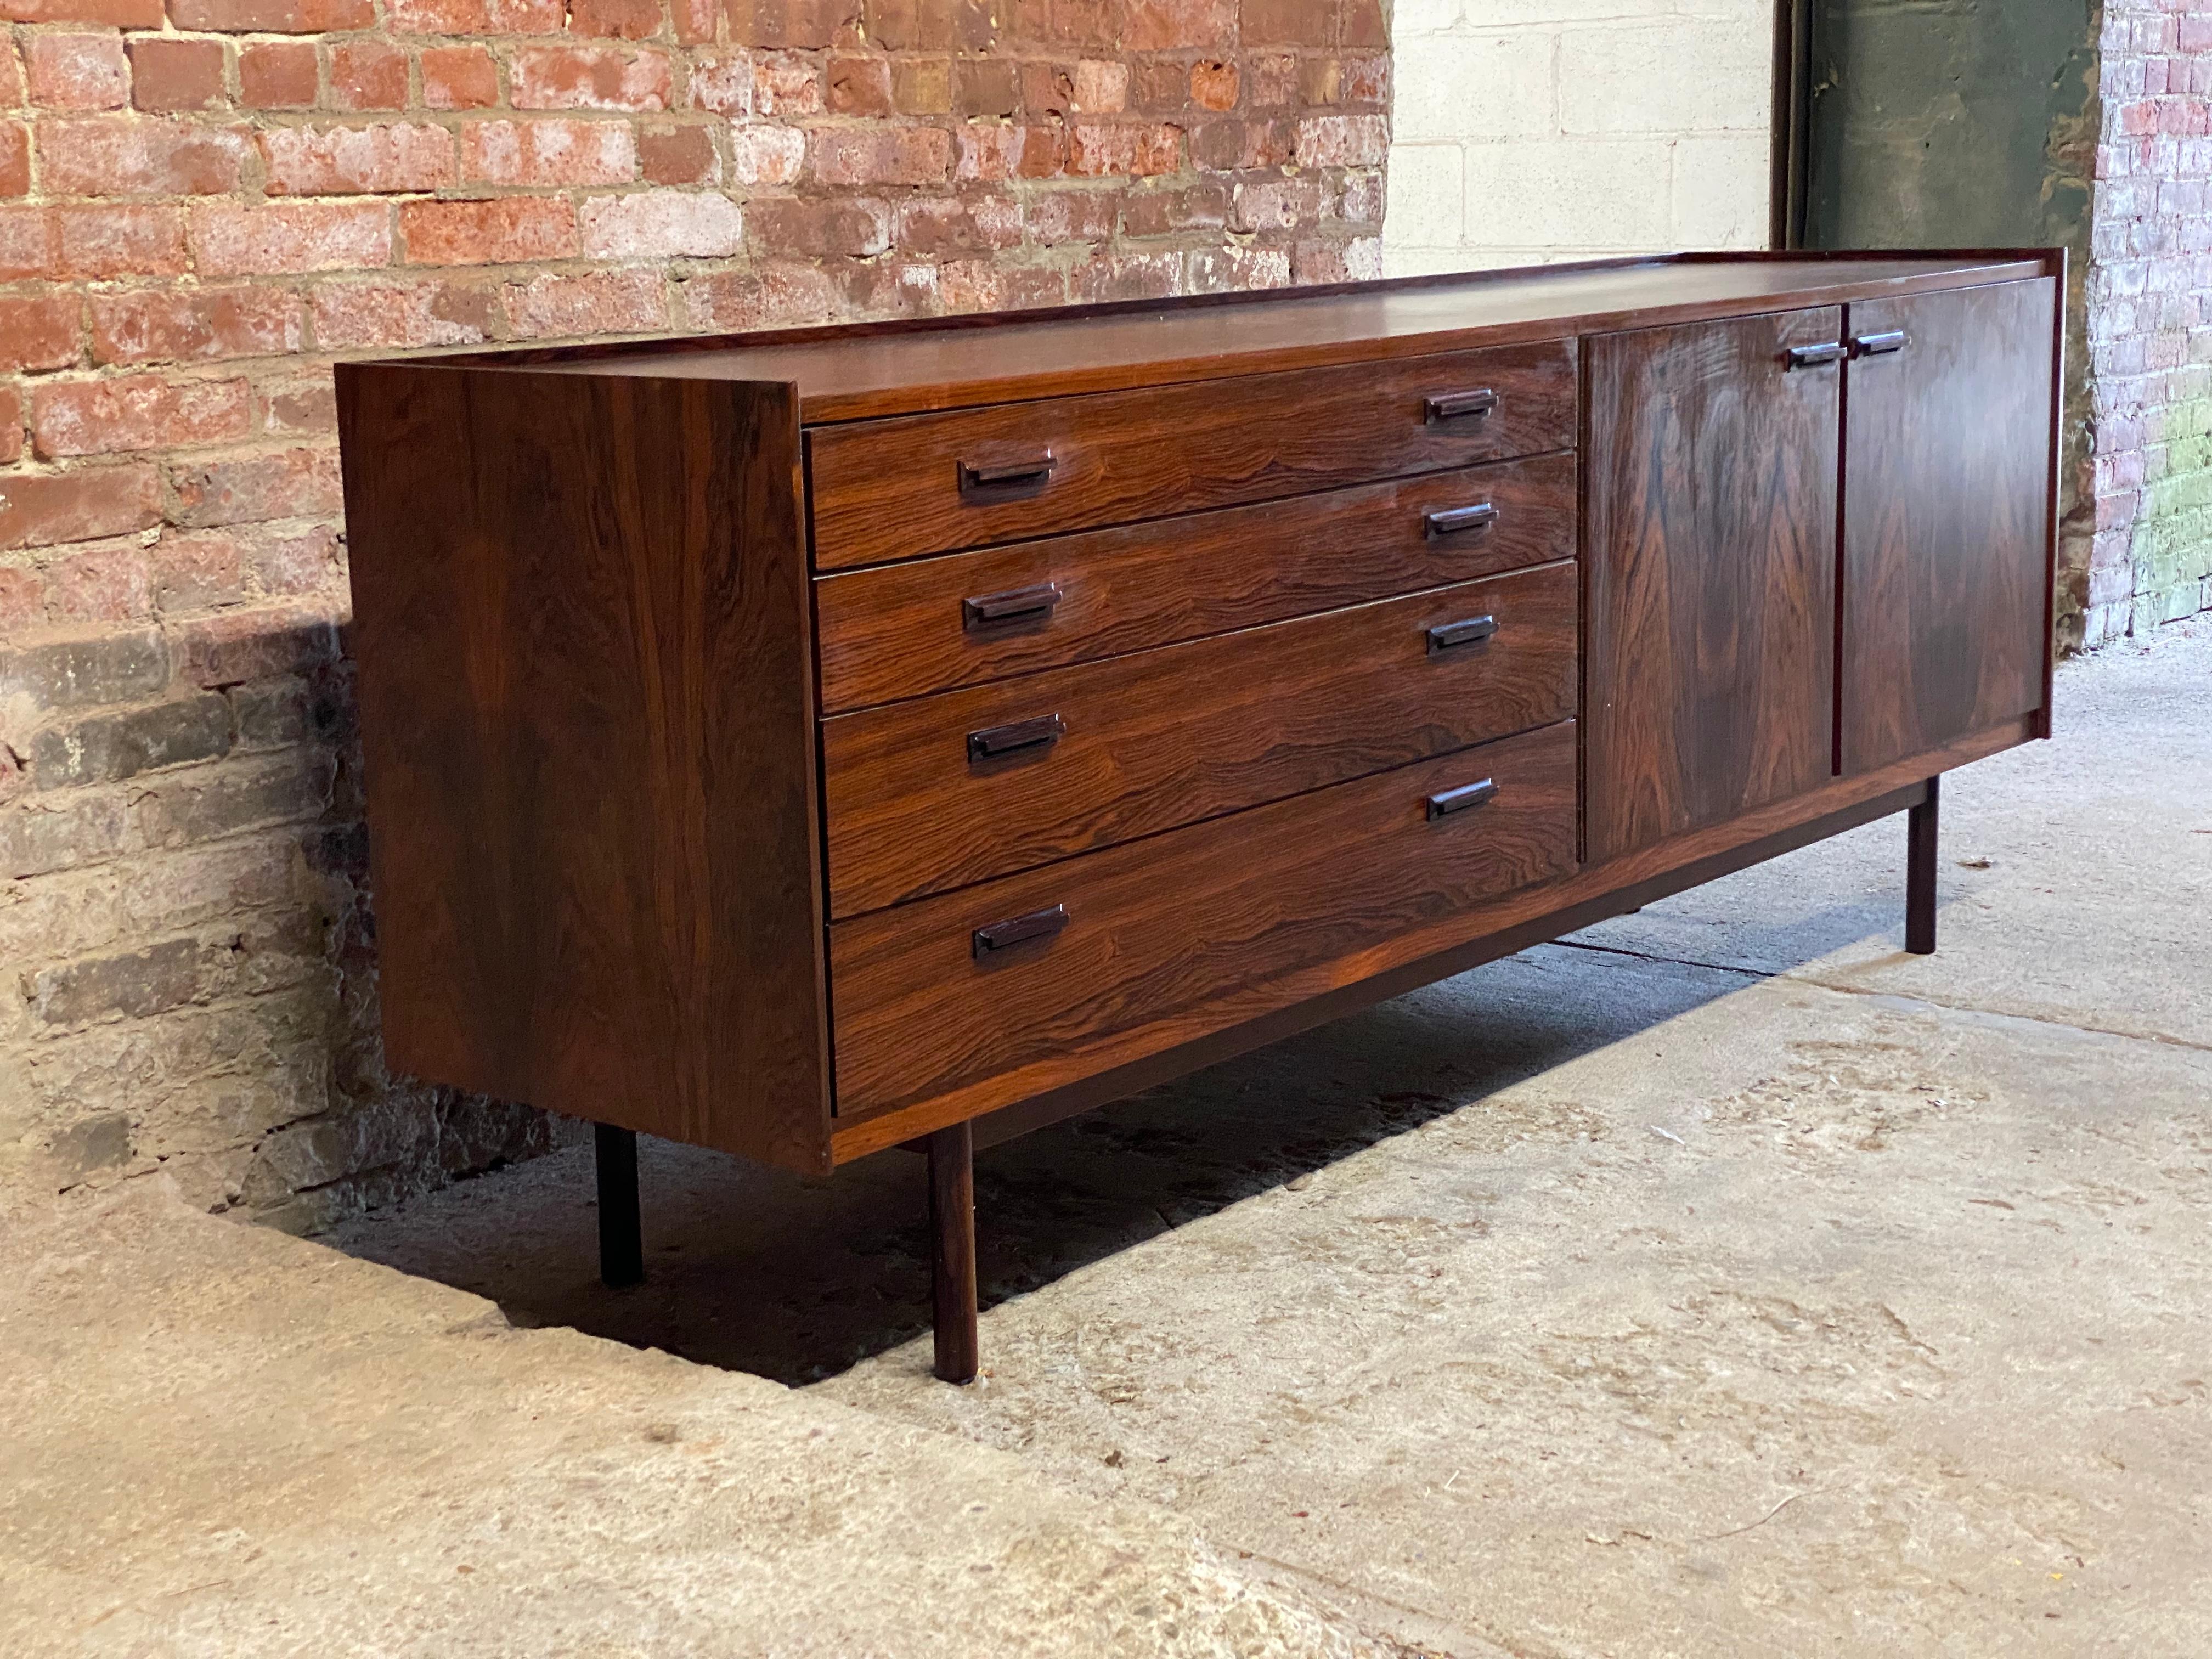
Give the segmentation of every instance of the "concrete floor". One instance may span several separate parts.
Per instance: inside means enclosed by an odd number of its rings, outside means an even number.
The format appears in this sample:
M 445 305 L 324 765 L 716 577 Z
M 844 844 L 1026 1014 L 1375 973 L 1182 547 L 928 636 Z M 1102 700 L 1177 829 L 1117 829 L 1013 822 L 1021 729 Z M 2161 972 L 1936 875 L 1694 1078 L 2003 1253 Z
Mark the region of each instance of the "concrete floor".
M 558 1155 L 360 1220 L 327 1248 L 185 1216 L 149 1194 L 57 1215 L 48 1240 L 0 1226 L 0 1343 L 31 1358 L 27 1382 L 0 1392 L 0 1644 L 11 1651 L 1194 1653 L 2212 1655 L 2212 624 L 2197 623 L 2062 671 L 2059 737 L 1947 779 L 1942 952 L 1900 956 L 1903 823 L 1879 824 L 980 1157 L 986 1376 L 965 1391 L 928 1380 L 920 1161 L 893 1153 L 811 1185 L 659 1142 L 644 1149 L 648 1285 L 617 1296 L 595 1284 L 588 1152 Z

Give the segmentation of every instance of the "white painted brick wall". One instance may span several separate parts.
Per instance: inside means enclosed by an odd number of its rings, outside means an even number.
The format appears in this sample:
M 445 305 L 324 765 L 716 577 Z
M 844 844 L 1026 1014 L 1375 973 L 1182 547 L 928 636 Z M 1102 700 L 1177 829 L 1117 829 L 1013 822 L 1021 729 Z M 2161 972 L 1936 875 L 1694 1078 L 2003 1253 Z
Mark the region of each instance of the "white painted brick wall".
M 1671 249 L 1762 247 L 1766 240 L 1773 0 L 1396 0 L 1393 15 L 1394 118 L 1384 232 L 1385 268 L 1395 276 Z

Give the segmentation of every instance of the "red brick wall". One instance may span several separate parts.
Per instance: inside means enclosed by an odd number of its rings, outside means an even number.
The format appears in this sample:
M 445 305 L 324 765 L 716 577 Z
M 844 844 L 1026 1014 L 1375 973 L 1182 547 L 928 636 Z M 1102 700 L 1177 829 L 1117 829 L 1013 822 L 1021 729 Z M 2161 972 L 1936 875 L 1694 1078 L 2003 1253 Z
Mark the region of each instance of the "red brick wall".
M 344 355 L 1095 300 L 1369 275 L 1376 268 L 1388 70 L 1379 0 L 0 0 L 0 1171 L 55 1188 L 166 1169 L 194 1201 L 297 1224 L 547 1141 L 535 1115 L 393 1084 L 373 1042 L 374 977 L 343 634 L 346 589 L 328 363 Z
M 2103 142 L 2099 148 L 2088 315 L 2094 422 L 2095 520 L 2086 623 L 2092 645 L 2212 607 L 2212 15 L 2199 0 L 2107 0 L 2102 47 Z

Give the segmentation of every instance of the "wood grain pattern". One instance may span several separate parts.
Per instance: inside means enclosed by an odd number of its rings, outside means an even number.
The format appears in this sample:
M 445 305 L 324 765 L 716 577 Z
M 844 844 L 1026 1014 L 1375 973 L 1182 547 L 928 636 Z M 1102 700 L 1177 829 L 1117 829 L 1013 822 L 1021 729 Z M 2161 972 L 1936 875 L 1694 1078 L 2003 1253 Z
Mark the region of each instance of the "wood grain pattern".
M 1942 750 L 1753 809 L 1737 819 L 1686 832 L 1614 860 L 1447 914 L 1411 921 L 1386 943 L 1249 987 L 1229 988 L 1202 1008 L 1094 1042 L 1085 1066 L 1012 1096 L 1017 1118 L 1035 1125 L 1137 1092 L 1494 959 L 1908 807 L 1924 799 L 1927 778 L 2034 739 L 2033 726 L 2026 721 L 1974 735 Z M 963 1089 L 870 1117 L 837 1120 L 832 1143 L 840 1164 L 911 1139 L 951 1121 L 1000 1109 L 980 1091 Z
M 728 337 L 622 343 L 465 355 L 466 363 L 541 363 L 548 371 L 790 380 L 799 387 L 805 422 L 832 422 L 1328 364 L 1371 361 L 1945 289 L 2043 274 L 2054 262 L 2043 250 L 1963 252 L 1674 255 L 1341 285 L 792 330 Z
M 1577 631 L 1575 567 L 1564 563 L 826 720 L 822 732 L 831 915 L 839 917 L 972 883 L 1556 721 L 1575 712 Z M 1066 734 L 1052 746 L 985 762 L 969 758 L 969 732 L 1058 714 Z M 1486 615 L 1498 623 L 1490 639 L 1431 653 L 1427 629 Z
M 820 577 L 815 585 L 822 708 L 834 713 L 1194 639 L 1575 556 L 1575 457 L 1565 453 Z M 962 600 L 1052 582 L 1063 595 L 1048 617 L 980 629 L 963 626 Z M 1486 502 L 1499 510 L 1488 529 L 1431 537 L 1425 526 L 1427 514 Z
M 1841 690 L 1838 766 L 1859 773 L 2043 708 L 2051 509 L 2049 447 L 2057 405 L 2051 344 L 2058 285 L 2047 278 L 1852 307 L 1847 324 L 1854 337 L 1902 331 L 1909 340 L 1903 350 L 1858 358 L 1849 368 L 1842 568 Z
M 386 1053 L 395 1070 L 804 1170 L 828 1164 L 827 1058 L 808 592 L 800 532 L 796 404 L 789 386 L 501 374 L 404 366 L 340 366 L 337 376 Z
M 1176 385 L 809 430 L 815 566 L 830 569 L 1182 513 L 1570 447 L 1575 437 L 1575 346 L 1571 340 L 1408 360 Z M 1009 489 L 963 489 L 962 465 L 1049 451 L 1054 465 L 1046 483 Z M 1480 388 L 1498 393 L 1495 412 L 1443 422 L 1427 419 L 1426 399 Z
M 1822 309 L 1607 336 L 1589 343 L 1586 468 L 1587 653 L 1587 856 L 1592 864 L 1820 785 L 1832 775 L 1836 524 L 1842 367 L 1788 368 L 1790 348 L 1833 343 L 1841 337 L 1841 312 Z
M 1577 755 L 1571 722 L 951 895 L 831 926 L 840 1122 L 925 1100 L 959 1101 L 961 1117 L 1008 1103 L 1099 1067 L 1098 1045 L 1168 1020 L 1180 1034 L 1206 1026 L 1214 1005 L 1238 992 L 1262 998 L 1273 978 L 1318 963 L 1352 960 L 1421 921 L 1459 912 L 1490 896 L 1547 879 L 1573 868 Z M 1054 938 L 980 963 L 970 957 L 973 928 L 1060 902 L 1073 920 Z M 1423 812 L 1429 794 L 1487 777 L 1500 786 L 1482 808 L 1431 822 Z

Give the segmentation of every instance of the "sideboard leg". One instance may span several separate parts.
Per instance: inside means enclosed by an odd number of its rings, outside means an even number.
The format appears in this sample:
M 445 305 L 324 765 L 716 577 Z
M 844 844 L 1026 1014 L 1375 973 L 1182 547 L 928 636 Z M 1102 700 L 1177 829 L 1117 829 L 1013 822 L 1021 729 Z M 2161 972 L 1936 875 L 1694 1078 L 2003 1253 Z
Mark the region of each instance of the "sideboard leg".
M 928 1139 L 934 1338 L 934 1375 L 953 1384 L 972 1382 L 979 1368 L 978 1309 L 971 1126 L 965 1121 L 932 1133 Z
M 601 1277 L 606 1286 L 618 1288 L 637 1284 L 644 1279 L 635 1132 L 604 1124 L 594 1126 Z
M 1928 779 L 1926 802 L 1910 809 L 1908 826 L 1906 952 L 1927 956 L 1936 951 L 1936 881 L 1938 860 L 1939 777 Z

